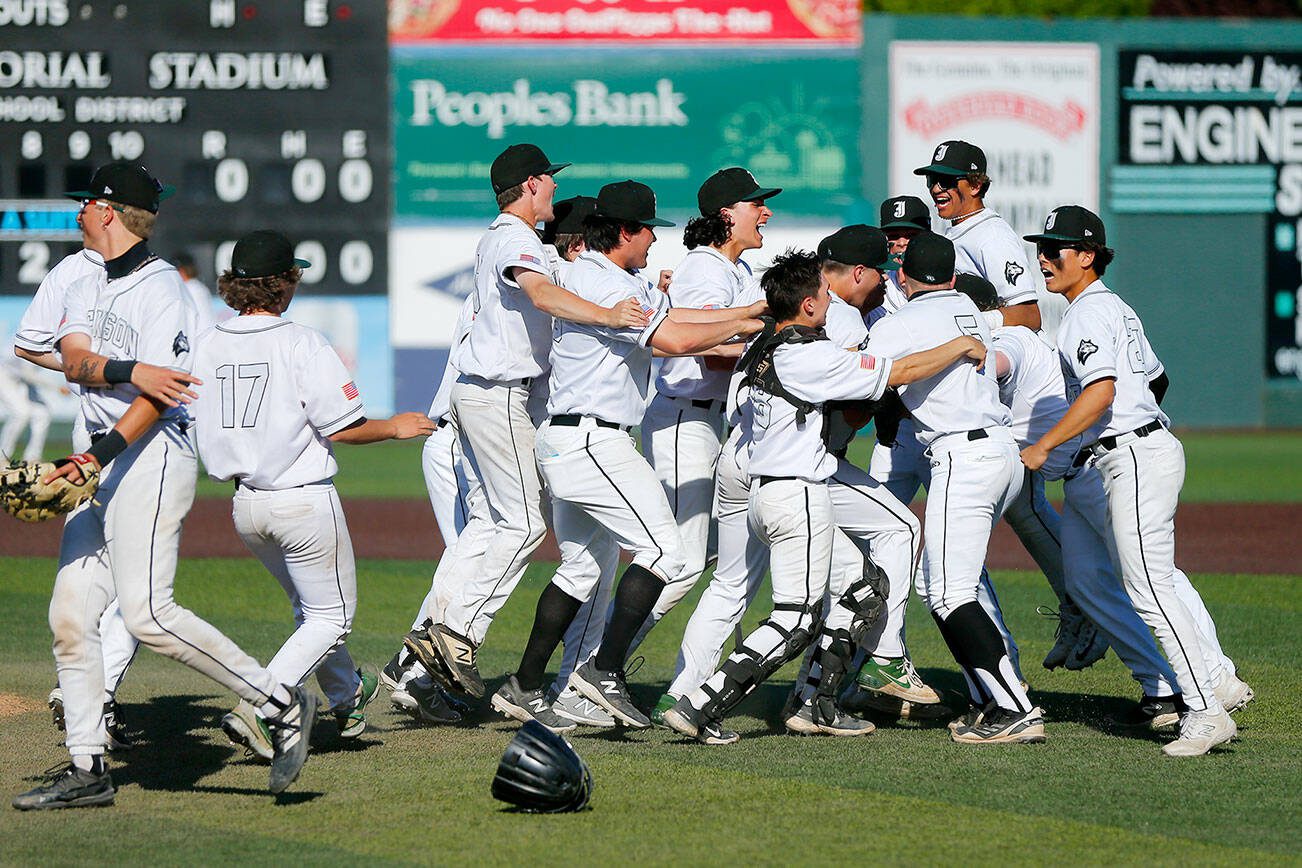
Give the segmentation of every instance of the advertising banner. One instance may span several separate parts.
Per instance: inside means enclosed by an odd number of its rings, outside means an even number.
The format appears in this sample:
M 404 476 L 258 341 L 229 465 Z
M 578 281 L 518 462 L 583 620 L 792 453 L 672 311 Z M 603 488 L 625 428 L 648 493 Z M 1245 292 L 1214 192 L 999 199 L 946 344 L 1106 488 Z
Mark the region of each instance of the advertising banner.
M 1113 171 L 1113 209 L 1138 213 L 1267 213 L 1263 253 L 1267 266 L 1265 366 L 1267 377 L 1302 380 L 1302 255 L 1297 241 L 1302 228 L 1302 53 L 1283 51 L 1197 51 L 1127 50 L 1119 53 L 1119 165 Z
M 398 218 L 488 220 L 497 210 L 488 177 L 491 160 L 510 143 L 528 141 L 540 145 L 553 160 L 574 163 L 557 177 L 560 197 L 595 194 L 602 184 L 627 178 L 643 181 L 655 189 L 661 210 L 673 215 L 694 212 L 697 187 L 721 166 L 748 166 L 763 185 L 784 188 L 774 207 L 783 213 L 837 220 L 856 198 L 859 187 L 857 58 L 853 52 L 768 54 L 672 50 L 633 53 L 507 52 L 496 50 L 394 50 L 392 64 L 394 77 L 395 205 Z
M 861 41 L 859 0 L 390 0 L 390 35 L 395 44 L 434 42 L 506 42 L 549 43 L 575 41 L 633 43 L 661 42 L 744 43 L 766 42 L 855 46 Z

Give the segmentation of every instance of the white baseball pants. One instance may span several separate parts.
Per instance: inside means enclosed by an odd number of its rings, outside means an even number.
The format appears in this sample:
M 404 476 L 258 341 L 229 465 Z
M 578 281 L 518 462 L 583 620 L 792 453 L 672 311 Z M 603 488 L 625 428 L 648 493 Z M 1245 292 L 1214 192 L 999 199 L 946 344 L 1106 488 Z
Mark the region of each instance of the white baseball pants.
M 297 628 L 266 666 L 279 683 L 299 685 L 314 673 L 331 707 L 350 705 L 359 681 L 356 666 L 344 644 L 351 628 L 357 605 L 356 572 L 353 551 L 342 508 L 334 485 L 328 483 L 274 491 L 261 491 L 240 487 L 234 496 L 232 514 L 235 528 L 245 544 L 282 586 L 290 600 Z
M 0 432 L 0 462 L 16 459 L 15 451 L 18 440 L 24 429 L 30 427 L 29 436 L 21 458 L 25 461 L 40 461 L 43 453 L 51 418 L 49 407 L 37 389 L 0 364 L 0 406 L 4 409 L 6 417 Z
M 1110 520 L 1123 582 L 1139 616 L 1155 633 L 1174 672 L 1186 704 L 1193 710 L 1218 712 L 1222 708 L 1213 691 L 1215 679 L 1207 662 L 1214 656 L 1198 629 L 1195 617 L 1177 591 L 1174 558 L 1174 518 L 1185 475 L 1185 459 L 1182 445 L 1168 430 L 1161 429 L 1141 438 L 1131 439 L 1095 458 L 1107 496 Z
M 54 637 L 54 653 L 64 696 L 67 747 L 73 756 L 102 754 L 105 742 L 102 714 L 105 666 L 99 626 L 101 616 L 116 596 L 128 630 L 147 647 L 194 667 L 256 706 L 265 705 L 278 685 L 274 677 L 218 630 L 174 601 L 172 591 L 182 521 L 193 503 L 197 463 L 188 439 L 172 425 L 158 425 L 114 460 L 105 471 L 97 496 L 67 517 L 61 542 L 58 570 L 48 617 Z
M 431 505 L 446 548 L 451 548 L 470 519 L 470 507 L 468 497 L 471 487 L 465 472 L 466 463 L 462 459 L 458 432 L 452 423 L 444 423 L 428 436 L 422 449 L 422 471 Z
M 481 558 L 453 548 L 445 576 L 439 576 L 437 581 L 446 583 L 447 603 L 439 622 L 480 645 L 495 615 L 517 585 L 531 557 L 546 533 L 541 504 L 541 483 L 533 456 L 537 432 L 527 410 L 529 395 L 527 383 L 502 384 L 464 376 L 453 386 L 451 402 L 465 458 L 481 482 L 488 508 L 486 520 L 473 515 L 462 533 L 489 534 Z

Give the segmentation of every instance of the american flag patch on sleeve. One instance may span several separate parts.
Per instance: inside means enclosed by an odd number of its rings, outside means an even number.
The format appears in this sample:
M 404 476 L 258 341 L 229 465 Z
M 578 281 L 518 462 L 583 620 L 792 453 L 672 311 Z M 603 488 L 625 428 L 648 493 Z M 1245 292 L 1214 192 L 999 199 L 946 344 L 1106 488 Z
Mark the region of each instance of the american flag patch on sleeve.
M 351 400 L 356 400 L 359 396 L 359 392 L 354 382 L 350 381 L 341 388 L 346 399 Z
M 859 364 L 862 370 L 875 370 L 876 364 L 875 357 L 866 353 L 859 353 Z
M 522 253 L 517 257 L 522 261 L 529 262 L 535 264 L 541 264 L 539 258 L 527 253 Z

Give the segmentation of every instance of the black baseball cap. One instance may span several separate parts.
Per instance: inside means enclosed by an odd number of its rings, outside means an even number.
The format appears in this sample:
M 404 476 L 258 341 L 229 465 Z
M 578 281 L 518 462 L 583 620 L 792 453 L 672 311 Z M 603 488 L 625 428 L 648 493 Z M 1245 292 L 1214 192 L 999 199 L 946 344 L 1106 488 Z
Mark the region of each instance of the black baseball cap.
M 888 240 L 882 230 L 862 224 L 855 224 L 843 227 L 820 241 L 817 248 L 818 257 L 824 261 L 832 261 L 848 265 L 861 265 L 884 270 L 892 270 L 899 267 L 899 263 L 890 256 Z
M 1065 205 L 1055 209 L 1047 216 L 1043 233 L 1024 236 L 1025 240 L 1032 242 L 1050 241 L 1065 242 L 1078 242 L 1087 241 L 1106 246 L 1105 227 L 1100 217 L 1082 206 L 1074 205 Z
M 277 275 L 289 271 L 294 267 L 305 268 L 310 267 L 310 261 L 295 258 L 293 244 L 282 234 L 273 230 L 258 230 L 244 236 L 236 244 L 232 252 L 231 269 L 237 278 L 255 278 Z
M 926 204 L 918 197 L 905 195 L 889 198 L 883 202 L 880 208 L 881 229 L 900 228 L 919 228 L 928 231 L 931 227 L 930 212 Z
M 981 312 L 995 310 L 1000 307 L 1000 300 L 996 289 L 988 280 L 976 274 L 966 273 L 958 273 L 955 278 L 954 289 L 970 297 Z
M 74 199 L 100 199 L 143 209 L 156 214 L 161 200 L 168 198 L 176 191 L 174 187 L 162 184 L 142 165 L 126 161 L 117 161 L 99 167 L 93 174 L 87 190 L 64 192 L 64 196 Z
M 948 239 L 933 232 L 928 231 L 919 234 L 911 240 L 903 258 L 902 268 L 908 277 L 925 284 L 934 285 L 944 284 L 954 277 L 955 251 L 953 243 Z
M 572 163 L 552 163 L 540 148 L 533 144 L 522 143 L 509 146 L 494 159 L 490 171 L 490 180 L 495 193 L 500 193 L 525 181 L 530 177 L 546 175 L 554 175 Z
M 583 220 L 595 212 L 597 202 L 596 198 L 589 196 L 576 196 L 553 203 L 554 219 L 543 224 L 542 239 L 545 243 L 553 243 L 559 234 L 577 234 L 583 232 Z
M 674 223 L 655 217 L 656 201 L 654 192 L 647 185 L 631 180 L 609 183 L 601 188 L 596 200 L 595 216 L 630 223 L 637 223 L 651 227 L 672 227 Z
M 914 170 L 914 175 L 937 174 L 963 176 L 972 173 L 984 173 L 987 169 L 987 159 L 982 149 L 970 143 L 959 140 L 947 140 L 936 147 L 929 165 Z
M 698 190 L 698 206 L 702 215 L 707 217 L 716 214 L 721 209 L 742 201 L 761 201 L 781 193 L 782 188 L 761 188 L 748 170 L 740 167 L 730 167 L 718 171 L 709 177 Z

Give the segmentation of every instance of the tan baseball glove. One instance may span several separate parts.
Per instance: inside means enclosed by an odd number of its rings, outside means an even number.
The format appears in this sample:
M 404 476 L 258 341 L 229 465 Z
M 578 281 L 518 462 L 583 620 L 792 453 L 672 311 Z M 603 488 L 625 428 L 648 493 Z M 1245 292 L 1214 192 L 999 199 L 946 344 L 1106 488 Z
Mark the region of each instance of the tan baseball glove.
M 93 459 L 77 461 L 84 456 L 74 456 L 57 462 L 11 462 L 7 467 L 0 469 L 0 508 L 24 522 L 40 522 L 70 512 L 94 496 L 99 483 L 99 470 Z M 46 483 L 41 481 L 69 459 L 77 463 L 82 476 L 81 483 L 72 483 L 66 478 L 58 478 Z

